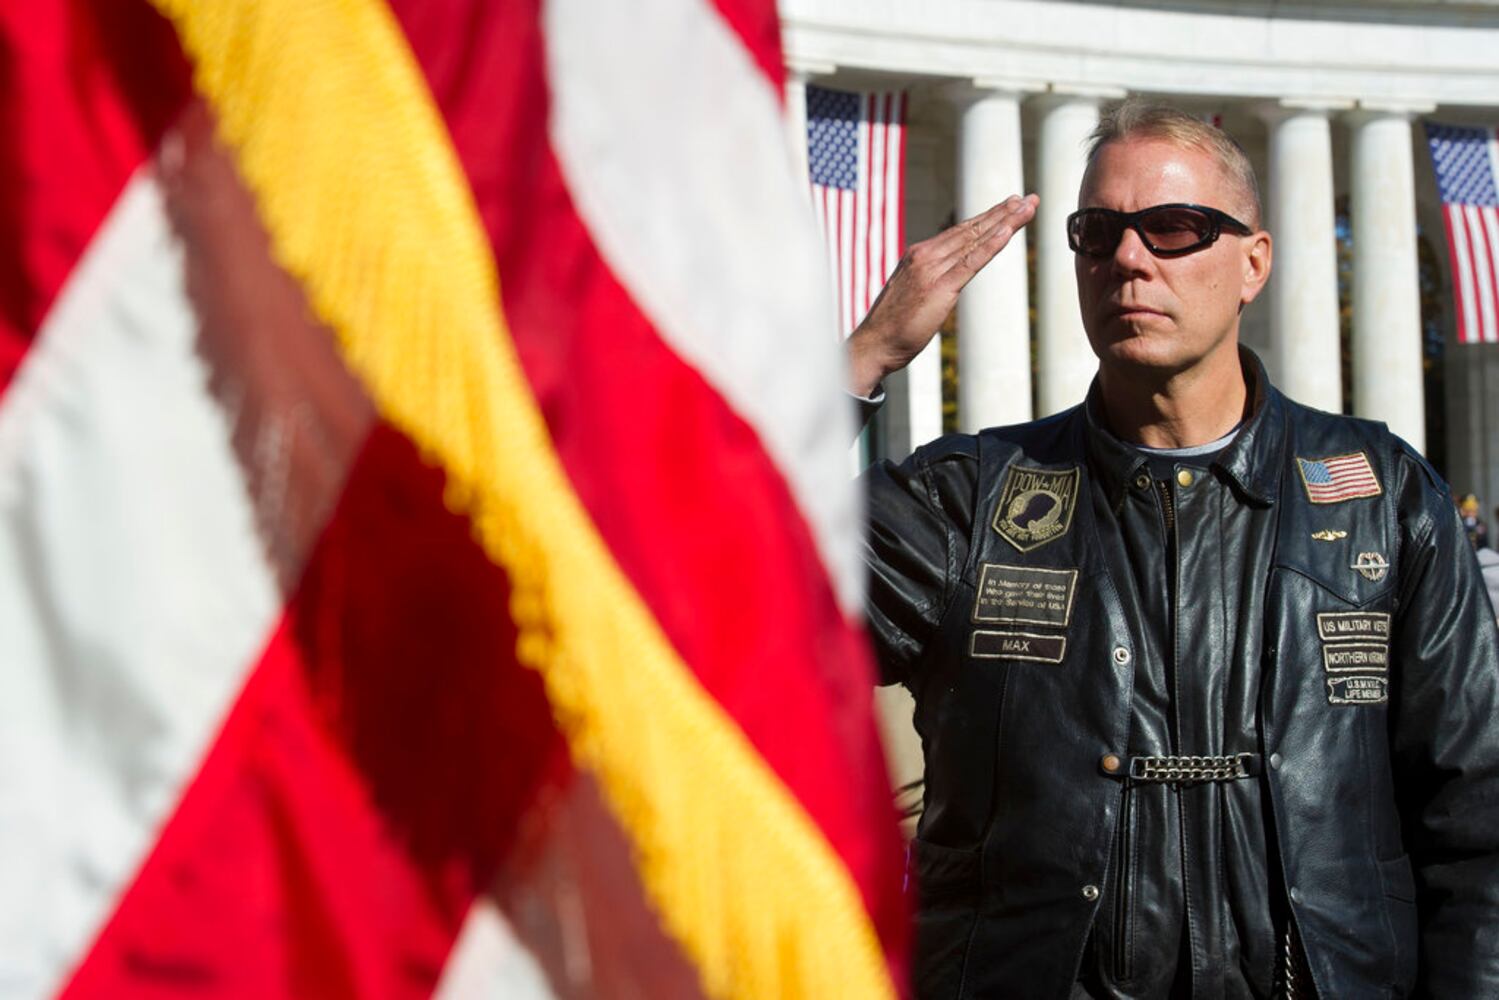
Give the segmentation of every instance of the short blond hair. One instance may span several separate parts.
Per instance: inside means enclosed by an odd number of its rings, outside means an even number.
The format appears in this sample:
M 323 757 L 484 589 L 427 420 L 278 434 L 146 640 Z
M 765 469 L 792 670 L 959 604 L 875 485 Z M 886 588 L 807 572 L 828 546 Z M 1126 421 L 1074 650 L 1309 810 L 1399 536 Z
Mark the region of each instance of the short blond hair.
M 1174 107 L 1138 99 L 1129 99 L 1103 113 L 1091 135 L 1087 158 L 1088 169 L 1092 168 L 1102 147 L 1108 143 L 1138 138 L 1163 140 L 1183 147 L 1198 149 L 1213 157 L 1231 183 L 1239 189 L 1244 215 L 1240 221 L 1257 230 L 1261 224 L 1261 203 L 1257 179 L 1245 151 L 1227 132 Z

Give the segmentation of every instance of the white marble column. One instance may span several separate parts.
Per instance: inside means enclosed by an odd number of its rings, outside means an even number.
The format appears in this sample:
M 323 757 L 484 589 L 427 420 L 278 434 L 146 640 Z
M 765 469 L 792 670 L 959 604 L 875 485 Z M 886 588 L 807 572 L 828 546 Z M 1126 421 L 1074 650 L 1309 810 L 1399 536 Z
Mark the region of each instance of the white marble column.
M 810 199 L 808 151 L 806 88 L 811 75 L 805 70 L 788 66 L 785 81 L 786 119 L 788 138 L 795 177 L 800 181 L 800 185 Z
M 1357 415 L 1384 421 L 1418 450 L 1424 450 L 1425 439 L 1420 310 L 1411 116 L 1434 108 L 1364 106 L 1347 116 L 1351 135 L 1351 217 L 1354 260 L 1352 357 L 1354 410 Z
M 1038 123 L 1037 190 L 1041 199 L 1036 220 L 1032 223 L 1037 250 L 1037 417 L 1049 415 L 1081 402 L 1098 365 L 1085 335 L 1078 303 L 1074 259 L 1066 240 L 1065 218 L 1076 209 L 1090 135 L 1098 123 L 1101 100 L 1123 94 L 1077 93 L 1056 90 L 1034 100 Z
M 1299 402 L 1337 413 L 1342 404 L 1334 197 L 1329 111 L 1346 109 L 1348 105 L 1284 101 L 1260 110 L 1269 127 L 1268 227 L 1273 237 L 1273 266 L 1270 284 L 1271 339 L 1274 370 L 1280 389 Z
M 1029 317 L 1026 262 L 1026 234 L 1024 230 L 972 280 L 960 296 L 958 307 L 959 428 L 971 432 L 990 426 L 1031 420 Z M 1016 86 L 990 87 L 981 83 L 952 91 L 957 109 L 957 215 L 960 220 L 976 215 L 1012 194 L 1023 193 L 1020 104 L 1025 88 Z
M 886 454 L 899 461 L 915 448 L 941 435 L 943 426 L 941 337 L 939 333 L 917 357 L 901 371 L 890 376 L 885 383 L 888 398 L 883 413 Z M 939 232 L 950 209 L 951 186 L 945 162 L 939 174 L 937 138 L 914 111 L 907 119 L 905 222 L 907 244 L 921 241 Z M 948 137 L 944 135 L 941 142 L 945 152 Z

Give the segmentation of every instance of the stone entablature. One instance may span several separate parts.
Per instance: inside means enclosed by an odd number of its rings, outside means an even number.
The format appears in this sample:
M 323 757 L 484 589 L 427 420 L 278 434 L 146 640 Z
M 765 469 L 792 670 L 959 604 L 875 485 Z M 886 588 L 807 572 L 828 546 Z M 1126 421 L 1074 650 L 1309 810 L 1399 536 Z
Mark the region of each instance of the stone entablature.
M 788 62 L 813 73 L 859 71 L 976 80 L 983 84 L 1007 83 L 1028 88 L 1127 90 L 1142 92 L 1363 102 L 1373 106 L 1392 104 L 1492 106 L 1499 98 L 1499 1 L 1455 3 L 1423 0 L 1378 5 L 1318 3 L 1288 15 L 1288 5 L 1210 3 L 1159 5 L 1021 0 L 948 0 L 915 4 L 909 0 L 783 0 L 781 8 Z

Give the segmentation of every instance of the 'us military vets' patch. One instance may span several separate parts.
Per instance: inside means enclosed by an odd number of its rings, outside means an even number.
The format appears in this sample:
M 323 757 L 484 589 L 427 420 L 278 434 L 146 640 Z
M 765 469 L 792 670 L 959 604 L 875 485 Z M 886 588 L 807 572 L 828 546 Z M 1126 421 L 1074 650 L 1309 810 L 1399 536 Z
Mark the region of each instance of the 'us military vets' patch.
M 1027 552 L 1065 535 L 1070 527 L 1075 508 L 1079 479 L 1079 468 L 1057 471 L 1010 466 L 1007 470 L 992 524 L 995 530 L 1019 551 Z
M 1379 496 L 1382 489 L 1367 457 L 1362 451 L 1349 454 L 1313 460 L 1298 457 L 1297 462 L 1309 500 L 1316 504 L 1338 503 L 1356 498 Z

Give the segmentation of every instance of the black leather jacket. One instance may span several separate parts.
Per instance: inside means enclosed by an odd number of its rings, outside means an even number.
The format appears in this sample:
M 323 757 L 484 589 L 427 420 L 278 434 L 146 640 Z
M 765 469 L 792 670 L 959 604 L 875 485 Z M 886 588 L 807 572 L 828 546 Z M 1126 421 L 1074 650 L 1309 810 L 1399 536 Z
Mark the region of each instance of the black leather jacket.
M 1213 710 L 1183 721 L 1181 754 L 1240 754 L 1255 778 L 1182 786 L 1182 794 L 1212 795 L 1225 835 L 1207 893 L 1204 966 L 1267 954 L 1268 943 L 1222 954 L 1225 892 L 1288 901 L 1320 997 L 1499 997 L 1499 641 L 1477 567 L 1443 483 L 1423 460 L 1379 424 L 1315 412 L 1279 395 L 1247 352 L 1245 366 L 1258 387 L 1252 416 L 1207 473 L 1176 492 L 1177 662 L 1201 676 Z M 1165 624 L 1149 619 L 1137 583 L 1141 546 L 1127 556 L 1132 505 L 1162 503 L 1139 452 L 1121 445 L 1081 406 L 1044 421 L 939 439 L 898 465 L 884 463 L 868 472 L 869 619 L 884 678 L 911 688 L 926 764 L 925 803 L 912 858 L 920 890 L 916 974 L 920 997 L 1069 997 L 1100 909 L 1127 775 L 1135 672 L 1160 651 Z M 1354 497 L 1334 502 L 1315 485 L 1325 478 Z M 1267 855 L 1234 847 L 1259 841 Z

